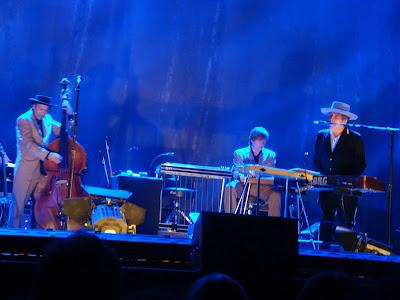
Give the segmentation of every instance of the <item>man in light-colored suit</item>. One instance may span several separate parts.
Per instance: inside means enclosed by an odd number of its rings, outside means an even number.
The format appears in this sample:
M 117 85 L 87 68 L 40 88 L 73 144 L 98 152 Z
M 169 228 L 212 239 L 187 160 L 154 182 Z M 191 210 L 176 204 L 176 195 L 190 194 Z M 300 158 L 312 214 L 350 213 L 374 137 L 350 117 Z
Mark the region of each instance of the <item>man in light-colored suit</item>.
M 41 161 L 50 160 L 58 164 L 62 161 L 62 157 L 58 154 L 47 150 L 46 147 L 50 141 L 51 133 L 59 135 L 60 131 L 60 123 L 54 120 L 48 112 L 49 108 L 54 106 L 51 102 L 51 98 L 37 94 L 34 98 L 29 99 L 32 106 L 28 111 L 18 117 L 16 121 L 17 157 L 14 172 L 14 180 L 13 187 L 14 201 L 9 226 L 14 228 L 21 227 L 21 218 L 23 214 L 25 204 L 39 183 L 43 175 L 41 171 Z M 71 105 L 67 100 L 63 100 L 62 107 L 70 117 L 73 113 Z
M 249 138 L 249 146 L 238 149 L 234 152 L 233 165 L 234 163 L 233 176 L 235 180 L 226 185 L 224 196 L 224 204 L 225 212 L 229 213 L 234 213 L 236 209 L 238 201 L 242 193 L 244 186 L 245 175 L 243 172 L 243 166 L 247 164 L 257 164 L 266 166 L 275 167 L 276 161 L 276 154 L 275 152 L 264 147 L 269 137 L 268 131 L 262 127 L 256 127 L 251 130 Z M 281 197 L 280 193 L 274 190 L 272 186 L 264 184 L 260 186 L 260 204 L 259 211 L 263 213 L 268 213 L 268 216 L 280 216 L 281 204 Z M 257 184 L 252 184 L 251 187 L 249 197 L 250 204 L 255 207 L 257 200 Z

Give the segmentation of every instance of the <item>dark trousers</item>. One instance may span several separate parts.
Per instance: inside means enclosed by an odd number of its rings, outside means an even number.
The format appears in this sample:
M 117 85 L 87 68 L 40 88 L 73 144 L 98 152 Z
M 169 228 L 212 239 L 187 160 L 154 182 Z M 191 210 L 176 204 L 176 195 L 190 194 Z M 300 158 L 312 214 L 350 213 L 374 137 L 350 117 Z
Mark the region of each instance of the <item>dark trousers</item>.
M 341 194 L 333 192 L 328 192 L 324 191 L 319 193 L 319 203 L 321 207 L 322 211 L 322 221 L 320 225 L 320 239 L 324 242 L 329 244 L 332 240 L 333 234 L 335 229 L 337 225 L 346 226 L 344 227 L 352 228 L 354 225 L 355 216 L 358 202 L 357 197 L 351 196 L 345 196 Z

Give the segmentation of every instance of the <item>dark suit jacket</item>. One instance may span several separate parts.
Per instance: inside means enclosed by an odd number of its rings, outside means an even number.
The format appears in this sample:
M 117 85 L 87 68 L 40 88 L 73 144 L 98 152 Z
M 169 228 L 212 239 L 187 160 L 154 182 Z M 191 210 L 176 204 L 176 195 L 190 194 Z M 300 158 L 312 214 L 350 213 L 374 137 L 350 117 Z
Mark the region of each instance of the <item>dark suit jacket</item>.
M 318 171 L 325 175 L 353 175 L 357 176 L 362 174 L 364 172 L 366 165 L 364 144 L 359 133 L 350 130 L 346 128 L 339 139 L 333 152 L 331 150 L 330 130 L 328 129 L 322 130 L 318 133 L 315 145 L 314 157 L 313 161 L 315 166 Z

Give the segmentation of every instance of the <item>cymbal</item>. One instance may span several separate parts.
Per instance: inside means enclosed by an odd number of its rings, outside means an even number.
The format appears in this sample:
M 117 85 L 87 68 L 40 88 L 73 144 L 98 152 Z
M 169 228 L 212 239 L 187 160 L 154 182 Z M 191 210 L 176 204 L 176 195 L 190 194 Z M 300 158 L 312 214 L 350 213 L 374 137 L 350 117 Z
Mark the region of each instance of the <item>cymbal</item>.
M 176 187 L 167 187 L 163 188 L 163 191 L 176 192 L 196 192 L 196 190 L 192 189 Z
M 84 224 L 86 222 L 90 212 L 91 208 L 91 198 L 89 197 L 82 197 L 78 198 L 74 198 L 66 199 L 64 201 L 63 208 L 63 212 L 69 217 L 80 224 Z

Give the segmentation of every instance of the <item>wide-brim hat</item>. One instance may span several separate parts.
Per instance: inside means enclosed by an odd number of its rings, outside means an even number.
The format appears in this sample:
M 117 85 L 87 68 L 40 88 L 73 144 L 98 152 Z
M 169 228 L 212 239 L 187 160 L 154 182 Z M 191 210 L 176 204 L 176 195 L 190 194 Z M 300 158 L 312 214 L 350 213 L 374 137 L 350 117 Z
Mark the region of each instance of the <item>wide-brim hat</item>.
M 321 113 L 328 116 L 332 113 L 336 113 L 341 114 L 349 118 L 350 121 L 353 121 L 358 119 L 358 116 L 350 111 L 350 105 L 346 103 L 337 101 L 334 101 L 330 107 L 321 108 Z
M 32 104 L 34 103 L 46 105 L 52 107 L 56 107 L 57 105 L 51 103 L 52 99 L 51 97 L 41 95 L 37 95 L 33 98 L 29 98 L 29 100 Z

